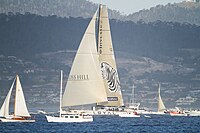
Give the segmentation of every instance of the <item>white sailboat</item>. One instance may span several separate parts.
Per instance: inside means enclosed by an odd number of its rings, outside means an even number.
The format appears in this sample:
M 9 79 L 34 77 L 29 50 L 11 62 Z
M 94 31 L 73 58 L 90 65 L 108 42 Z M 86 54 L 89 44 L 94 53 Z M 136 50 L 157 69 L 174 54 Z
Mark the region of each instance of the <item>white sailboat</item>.
M 153 113 L 152 112 L 143 108 L 144 109 L 140 108 L 140 103 L 136 103 L 134 97 L 135 97 L 134 94 L 135 96 L 134 89 L 135 88 L 133 83 L 132 92 L 132 100 L 131 98 L 132 103 L 130 103 L 127 109 L 128 110 L 133 110 L 134 112 L 138 112 L 135 114 L 140 115 L 145 115 Z
M 129 103 L 127 108 L 130 109 L 135 110 L 139 110 L 140 103 L 136 103 L 135 100 L 135 91 L 134 93 L 135 87 L 133 83 L 131 95 L 130 103 Z
M 165 106 L 162 100 L 160 93 L 160 85 L 159 83 L 158 94 L 158 111 L 153 113 L 153 114 L 162 115 L 168 115 L 169 114 L 171 116 L 186 116 L 188 115 L 184 113 L 180 108 L 176 107 L 174 108 L 176 109 L 172 109 L 168 111 Z
M 62 108 L 68 107 L 72 107 L 76 106 L 93 104 L 96 103 L 107 102 L 107 97 L 101 73 L 100 65 L 99 60 L 99 56 L 97 52 L 96 42 L 95 25 L 97 12 L 96 12 L 93 17 L 88 26 L 84 34 L 77 52 L 73 63 L 71 69 L 66 85 L 64 94 L 63 94 L 61 102 Z M 74 110 L 76 111 L 71 110 L 62 114 L 62 110 L 60 107 L 60 113 L 61 113 L 59 117 L 47 116 L 46 117 L 48 122 L 89 122 L 93 121 L 93 116 L 88 114 L 85 114 L 84 111 L 80 110 Z
M 159 83 L 158 92 L 158 109 L 156 113 L 157 114 L 165 114 L 166 108 L 161 97 L 160 90 L 160 85 Z
M 12 84 L 10 89 L 2 106 L 0 112 L 0 121 L 3 122 L 35 122 L 35 120 L 31 119 L 31 117 L 29 113 L 26 105 L 24 96 L 21 84 L 19 78 L 19 76 L 17 75 Z M 12 90 L 14 86 L 15 81 L 16 79 L 16 88 L 15 97 L 14 112 L 13 114 L 9 114 L 9 107 L 11 95 Z
M 98 52 L 101 69 L 107 96 L 108 102 L 104 103 L 97 103 L 97 106 L 93 108 L 94 112 L 94 115 L 113 115 L 117 114 L 115 112 L 120 110 L 120 106 L 124 106 L 121 89 L 120 87 L 120 83 L 117 70 L 114 53 L 112 42 L 110 27 L 107 8 L 105 5 L 100 5 L 99 8 L 99 18 L 98 36 Z
M 157 98 L 158 104 L 157 108 L 158 106 L 157 111 L 152 111 L 151 114 L 158 115 L 166 115 L 167 114 L 167 110 L 161 97 L 160 90 L 160 83 L 158 86 L 158 93 Z
M 135 103 L 135 100 L 134 95 L 135 97 L 134 90 L 134 85 L 133 83 L 131 97 L 130 102 L 126 108 L 123 110 L 125 111 L 117 112 L 120 118 L 121 117 L 140 117 L 139 113 L 136 112 L 139 110 L 140 103 Z

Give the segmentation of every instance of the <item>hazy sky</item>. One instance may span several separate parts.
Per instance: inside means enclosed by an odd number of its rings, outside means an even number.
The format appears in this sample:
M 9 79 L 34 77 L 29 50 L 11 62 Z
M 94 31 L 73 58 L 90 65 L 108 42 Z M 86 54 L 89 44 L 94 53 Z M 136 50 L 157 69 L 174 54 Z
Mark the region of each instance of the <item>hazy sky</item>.
M 106 5 L 111 9 L 117 10 L 121 12 L 121 13 L 128 14 L 139 11 L 139 10 L 146 9 L 150 9 L 148 8 L 153 7 L 159 4 L 165 5 L 169 3 L 178 3 L 183 1 L 185 0 L 89 0 L 87 1 L 91 1 L 95 3 L 101 3 Z

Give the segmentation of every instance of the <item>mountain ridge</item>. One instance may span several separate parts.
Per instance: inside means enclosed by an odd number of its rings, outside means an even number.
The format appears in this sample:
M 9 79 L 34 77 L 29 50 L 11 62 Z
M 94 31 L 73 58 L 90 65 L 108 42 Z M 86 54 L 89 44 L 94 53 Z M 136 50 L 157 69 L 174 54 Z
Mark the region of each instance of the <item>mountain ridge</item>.
M 18 14 L 16 13 L 24 14 L 28 12 L 32 14 L 35 14 L 43 16 L 50 16 L 55 15 L 59 17 L 76 17 L 91 18 L 98 7 L 98 4 L 93 3 L 89 1 L 83 0 L 64 0 L 66 1 L 58 0 L 57 1 L 51 0 L 28 0 L 30 1 L 24 0 L 1 0 L 0 7 L 0 13 L 7 13 L 7 14 L 11 13 Z M 200 25 L 200 3 L 196 2 L 180 2 L 182 3 L 178 3 L 163 5 L 158 5 L 149 9 L 140 10 L 140 11 L 127 15 L 123 15 L 118 11 L 109 9 L 109 18 L 124 21 L 132 21 L 136 22 L 142 20 L 146 23 L 153 22 L 158 20 L 166 22 L 171 22 L 188 23 L 193 24 Z
M 170 3 L 164 6 L 162 5 L 158 5 L 155 7 L 153 7 L 148 10 L 141 10 L 138 12 L 128 15 L 125 20 L 137 21 L 142 20 L 147 23 L 149 22 L 153 22 L 159 20 L 169 22 L 189 23 L 192 24 L 200 25 L 200 17 L 199 19 L 200 13 L 200 3 L 188 2 L 183 2 L 179 3 L 171 4 Z

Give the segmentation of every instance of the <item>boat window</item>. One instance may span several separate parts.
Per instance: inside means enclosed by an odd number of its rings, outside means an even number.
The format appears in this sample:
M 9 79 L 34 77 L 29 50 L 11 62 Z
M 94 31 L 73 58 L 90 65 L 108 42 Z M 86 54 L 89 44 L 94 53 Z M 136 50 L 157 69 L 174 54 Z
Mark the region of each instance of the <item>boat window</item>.
M 68 118 L 68 116 L 65 116 L 65 118 Z
M 70 116 L 70 118 L 75 118 L 72 116 Z
M 78 116 L 75 116 L 75 118 L 78 118 Z

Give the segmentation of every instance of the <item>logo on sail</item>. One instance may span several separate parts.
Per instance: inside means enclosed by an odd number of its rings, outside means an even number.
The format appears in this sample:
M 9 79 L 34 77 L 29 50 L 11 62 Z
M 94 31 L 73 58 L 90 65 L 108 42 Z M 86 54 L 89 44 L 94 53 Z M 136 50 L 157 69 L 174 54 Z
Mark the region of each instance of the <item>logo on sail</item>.
M 118 97 L 107 97 L 108 101 L 118 101 Z
M 102 34 L 102 21 L 100 21 L 101 24 L 99 26 L 99 54 L 102 54 L 102 45 L 103 47 L 102 43 L 103 39 Z
M 107 82 L 110 92 L 117 92 L 117 90 L 120 90 L 120 85 L 118 76 L 116 70 L 109 65 L 108 63 L 102 62 L 101 64 L 101 68 L 103 79 L 106 79 L 107 81 Z

